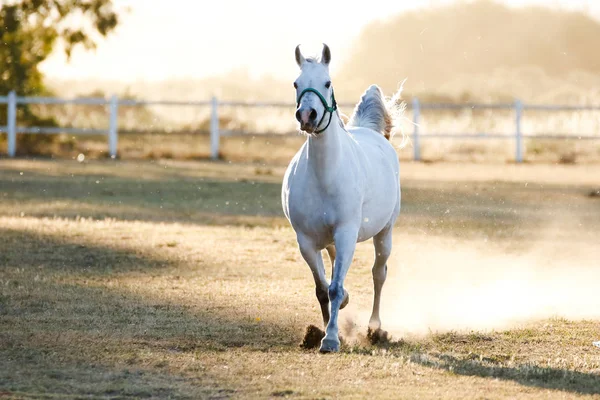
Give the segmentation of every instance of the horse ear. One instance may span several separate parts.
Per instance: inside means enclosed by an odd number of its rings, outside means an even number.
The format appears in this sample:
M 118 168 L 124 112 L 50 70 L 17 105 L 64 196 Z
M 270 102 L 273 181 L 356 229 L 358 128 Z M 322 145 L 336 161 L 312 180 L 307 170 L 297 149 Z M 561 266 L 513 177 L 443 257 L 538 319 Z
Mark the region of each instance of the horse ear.
M 323 44 L 323 48 L 322 52 L 321 63 L 327 65 L 330 63 L 331 59 L 331 55 L 330 48 L 324 42 Z
M 305 57 L 302 54 L 300 50 L 300 45 L 297 45 L 296 49 L 295 50 L 295 58 L 297 63 L 300 68 L 305 61 Z

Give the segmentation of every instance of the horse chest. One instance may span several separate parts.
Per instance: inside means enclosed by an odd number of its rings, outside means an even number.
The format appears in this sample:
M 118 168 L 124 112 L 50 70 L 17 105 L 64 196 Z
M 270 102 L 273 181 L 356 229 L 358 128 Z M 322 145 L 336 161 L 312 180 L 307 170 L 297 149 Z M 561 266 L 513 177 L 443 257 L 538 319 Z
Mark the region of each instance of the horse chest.
M 329 231 L 339 217 L 339 210 L 336 209 L 335 204 L 326 195 L 316 194 L 311 194 L 311 190 L 303 190 L 299 188 L 297 195 L 293 195 L 293 188 L 289 200 L 289 205 L 290 219 L 293 225 L 297 226 L 307 233 L 306 231 L 320 232 Z
M 316 185 L 309 183 L 309 180 L 292 178 L 287 184 L 287 210 L 286 214 L 295 231 L 310 237 L 319 245 L 324 246 L 331 243 L 334 229 L 339 222 L 344 219 L 346 213 L 349 205 L 352 201 L 341 199 L 339 192 L 328 193 L 324 191 Z

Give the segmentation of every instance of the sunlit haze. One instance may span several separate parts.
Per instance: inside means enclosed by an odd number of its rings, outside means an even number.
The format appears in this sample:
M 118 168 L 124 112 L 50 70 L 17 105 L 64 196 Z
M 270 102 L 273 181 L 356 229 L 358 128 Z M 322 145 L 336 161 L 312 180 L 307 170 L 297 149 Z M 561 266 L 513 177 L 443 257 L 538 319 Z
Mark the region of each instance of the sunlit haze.
M 305 53 L 314 54 L 320 50 L 320 43 L 325 42 L 331 46 L 333 54 L 332 72 L 341 65 L 354 40 L 364 26 L 372 21 L 389 17 L 404 11 L 421 7 L 429 7 L 452 2 L 448 0 L 416 1 L 392 0 L 371 0 L 358 7 L 355 2 L 308 0 L 289 2 L 270 0 L 247 1 L 231 0 L 208 2 L 198 2 L 186 0 L 159 1 L 139 0 L 115 0 L 119 9 L 129 9 L 122 14 L 121 23 L 115 33 L 100 41 L 95 51 L 76 50 L 68 63 L 59 48 L 42 66 L 43 72 L 50 78 L 75 79 L 94 79 L 128 81 L 156 81 L 174 78 L 200 78 L 224 73 L 234 70 L 247 70 L 253 75 L 269 75 L 279 78 L 288 78 L 295 73 L 293 50 L 296 44 L 303 43 Z M 507 4 L 518 6 L 533 4 L 549 4 L 555 7 L 585 10 L 594 15 L 600 15 L 600 3 L 590 0 L 505 0 Z

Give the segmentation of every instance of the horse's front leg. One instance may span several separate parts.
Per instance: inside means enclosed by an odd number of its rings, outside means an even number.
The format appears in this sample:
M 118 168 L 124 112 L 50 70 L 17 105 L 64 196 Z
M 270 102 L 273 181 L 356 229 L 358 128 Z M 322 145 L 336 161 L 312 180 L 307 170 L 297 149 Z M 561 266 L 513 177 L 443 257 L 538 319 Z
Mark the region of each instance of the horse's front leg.
M 336 251 L 335 264 L 331 283 L 328 290 L 331 309 L 331 316 L 327 325 L 326 334 L 321 343 L 320 352 L 335 352 L 339 351 L 340 344 L 338 330 L 338 314 L 345 297 L 345 291 L 343 285 L 352 260 L 355 249 L 358 232 L 356 228 L 345 227 L 336 229 L 334 233 L 334 240 Z
M 335 266 L 335 262 L 336 254 L 335 246 L 332 244 L 326 247 L 326 249 L 331 260 L 332 272 L 332 277 L 333 275 L 333 270 Z M 349 293 L 344 288 L 344 297 L 342 302 L 340 306 L 340 310 L 344 308 L 348 305 L 349 301 Z
M 326 327 L 330 319 L 329 304 L 328 283 L 326 279 L 324 265 L 321 252 L 310 239 L 302 235 L 298 235 L 298 242 L 300 251 L 302 256 L 310 268 L 315 281 L 316 291 L 316 296 L 320 304 L 324 325 Z

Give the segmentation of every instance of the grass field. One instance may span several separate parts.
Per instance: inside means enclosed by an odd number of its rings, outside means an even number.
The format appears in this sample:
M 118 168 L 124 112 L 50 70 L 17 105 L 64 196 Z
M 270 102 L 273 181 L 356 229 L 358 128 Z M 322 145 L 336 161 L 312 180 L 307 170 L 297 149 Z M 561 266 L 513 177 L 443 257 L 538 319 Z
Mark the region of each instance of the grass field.
M 396 229 L 389 278 L 384 289 L 382 319 L 393 340 L 378 347 L 363 340 L 372 293 L 371 273 L 372 247 L 368 242 L 359 245 L 346 284 L 351 296 L 350 306 L 342 312 L 345 342 L 340 354 L 328 355 L 298 348 L 306 327 L 321 320 L 311 275 L 296 249 L 294 234 L 281 213 L 279 190 L 284 166 L 266 167 L 255 164 L 178 161 L 112 161 L 0 160 L 0 398 L 32 399 L 59 398 L 472 398 L 600 398 L 600 350 L 591 344 L 600 338 L 599 263 L 600 198 L 590 195 L 599 188 L 600 165 L 402 164 L 403 209 Z

